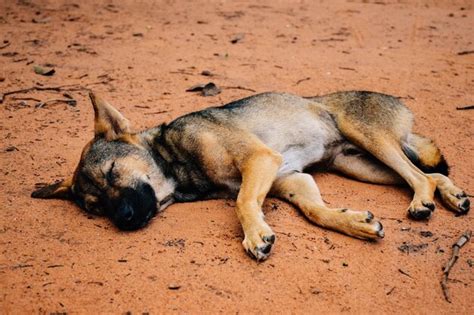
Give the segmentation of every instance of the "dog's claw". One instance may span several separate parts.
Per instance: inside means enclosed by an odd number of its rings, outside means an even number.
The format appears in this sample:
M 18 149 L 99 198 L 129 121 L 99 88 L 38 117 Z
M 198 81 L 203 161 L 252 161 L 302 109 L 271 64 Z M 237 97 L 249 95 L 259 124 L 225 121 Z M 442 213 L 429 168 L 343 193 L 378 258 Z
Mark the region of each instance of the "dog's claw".
M 269 236 L 265 236 L 261 239 L 265 242 L 270 244 L 274 244 L 276 237 L 275 239 L 275 235 L 271 235 Z
M 272 247 L 276 240 L 275 235 L 269 226 L 264 222 L 261 224 L 252 228 L 249 232 L 245 233 L 245 237 L 242 244 L 248 255 L 258 261 L 262 261 L 267 259 L 271 252 Z
M 374 216 L 372 212 L 368 211 L 367 212 L 367 218 L 365 220 L 366 223 L 369 223 L 373 220 Z
M 459 199 L 466 198 L 467 196 L 467 195 L 463 190 L 462 192 L 455 195 L 455 197 Z
M 459 216 L 464 215 L 468 213 L 470 209 L 470 200 L 466 198 L 464 201 L 462 201 L 458 207 L 460 211 L 457 215 Z
M 265 244 L 265 245 L 258 247 L 254 247 L 253 250 L 249 249 L 246 250 L 247 254 L 252 258 L 258 261 L 258 262 L 263 261 L 267 259 L 270 253 L 272 248 L 272 244 Z
M 423 206 L 424 206 L 432 211 L 436 210 L 435 209 L 435 207 L 434 203 L 430 202 L 422 202 Z
M 250 249 L 247 249 L 246 252 L 251 258 L 256 259 L 257 259 L 257 258 Z
M 383 226 L 381 222 L 377 221 L 379 228 L 377 230 L 377 236 L 381 238 L 384 238 L 385 234 Z

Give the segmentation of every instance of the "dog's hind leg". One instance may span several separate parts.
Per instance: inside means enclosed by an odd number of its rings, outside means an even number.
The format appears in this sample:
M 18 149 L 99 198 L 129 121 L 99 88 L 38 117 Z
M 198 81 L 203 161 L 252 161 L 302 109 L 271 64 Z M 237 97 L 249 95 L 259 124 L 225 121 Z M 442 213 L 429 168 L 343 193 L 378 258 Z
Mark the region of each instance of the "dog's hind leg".
M 408 158 L 429 177 L 436 181 L 437 189 L 445 205 L 451 210 L 459 215 L 466 214 L 469 210 L 470 206 L 470 202 L 463 190 L 455 186 L 451 180 L 447 176 L 449 172 L 449 168 L 447 163 L 441 153 L 440 149 L 436 146 L 432 140 L 417 134 L 411 133 L 402 144 L 403 151 Z
M 399 174 L 409 185 L 414 191 L 414 197 L 408 209 L 409 215 L 415 219 L 425 219 L 430 217 L 432 212 L 436 208 L 433 199 L 437 184 L 435 180 L 417 168 L 408 158 L 404 153 L 399 143 L 388 135 L 377 139 L 364 138 L 361 142 L 366 142 L 361 146 L 371 153 L 378 159 Z
M 378 184 L 390 185 L 401 184 L 406 182 L 394 171 L 379 161 L 365 153 L 351 150 L 343 150 L 342 152 L 336 155 L 332 163 L 331 168 L 344 174 L 345 175 L 361 181 Z
M 304 173 L 290 173 L 292 174 L 282 176 L 276 179 L 271 190 L 271 195 L 284 199 L 298 207 L 308 219 L 317 225 L 344 233 L 357 238 L 368 239 L 376 239 L 384 236 L 383 225 L 377 220 L 375 220 L 373 214 L 368 211 L 356 211 L 344 208 L 335 209 L 329 208 L 325 205 L 321 197 L 320 192 L 312 176 Z
M 406 183 L 400 176 L 391 169 L 377 160 L 363 153 L 357 154 L 348 154 L 343 151 L 335 157 L 331 167 L 336 170 L 346 175 L 361 181 L 379 184 L 402 184 Z M 432 179 L 436 182 L 436 187 L 444 203 L 447 207 L 458 215 L 466 214 L 470 208 L 470 202 L 465 192 L 461 189 L 455 186 L 451 180 L 445 175 L 438 173 L 425 174 L 426 176 Z
M 247 253 L 259 261 L 266 259 L 270 253 L 272 246 L 275 241 L 275 236 L 271 229 L 264 220 L 264 216 L 261 209 L 263 202 L 275 179 L 282 160 L 281 156 L 266 147 L 257 141 L 257 143 L 248 143 L 248 147 L 234 156 L 235 162 L 241 173 L 242 181 L 237 200 L 237 215 L 241 223 L 245 236 L 242 243 Z M 243 154 L 242 151 L 247 151 L 248 154 Z

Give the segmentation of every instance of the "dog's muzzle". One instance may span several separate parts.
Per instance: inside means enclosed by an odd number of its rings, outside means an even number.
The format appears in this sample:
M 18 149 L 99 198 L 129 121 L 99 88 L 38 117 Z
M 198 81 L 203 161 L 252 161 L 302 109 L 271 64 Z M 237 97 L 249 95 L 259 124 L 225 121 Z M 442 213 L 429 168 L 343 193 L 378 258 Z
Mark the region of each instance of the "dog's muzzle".
M 113 204 L 108 215 L 114 224 L 121 230 L 128 230 L 126 231 L 136 230 L 144 227 L 157 212 L 157 200 L 153 189 L 148 183 L 141 183 L 135 188 L 125 188 L 119 193 L 119 197 Z

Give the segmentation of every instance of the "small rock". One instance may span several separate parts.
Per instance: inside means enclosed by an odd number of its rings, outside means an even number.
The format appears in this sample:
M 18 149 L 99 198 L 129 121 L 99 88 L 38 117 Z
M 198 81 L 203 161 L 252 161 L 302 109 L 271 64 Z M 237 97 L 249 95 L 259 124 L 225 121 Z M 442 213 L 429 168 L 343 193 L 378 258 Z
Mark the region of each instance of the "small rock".
M 212 82 L 210 82 L 206 84 L 198 84 L 191 87 L 186 90 L 188 92 L 195 92 L 200 91 L 202 96 L 213 96 L 217 95 L 221 93 L 221 89 L 215 84 Z
M 1 54 L 3 55 L 1 56 L 6 57 L 13 57 L 19 54 L 17 53 L 19 52 L 6 52 Z
M 245 34 L 241 33 L 236 34 L 233 38 L 232 38 L 230 42 L 233 44 L 235 44 L 242 40 L 244 38 Z
M 10 146 L 5 149 L 6 152 L 18 151 L 20 150 L 16 147 L 14 146 Z
M 168 285 L 168 289 L 173 290 L 179 290 L 181 287 L 181 285 L 174 283 L 172 283 Z
M 420 235 L 423 237 L 432 237 L 433 235 L 434 234 L 430 231 L 420 231 Z
M 55 69 L 50 67 L 44 67 L 37 65 L 33 67 L 35 73 L 40 75 L 47 76 L 51 76 L 55 73 Z
M 424 243 L 418 244 L 412 244 L 404 242 L 403 244 L 398 247 L 398 249 L 402 252 L 407 254 L 411 253 L 415 253 L 424 250 L 427 246 L 428 248 L 428 244 Z
M 12 146 L 7 147 L 5 150 L 6 152 L 21 151 L 19 150 L 18 149 L 18 148 L 12 145 Z

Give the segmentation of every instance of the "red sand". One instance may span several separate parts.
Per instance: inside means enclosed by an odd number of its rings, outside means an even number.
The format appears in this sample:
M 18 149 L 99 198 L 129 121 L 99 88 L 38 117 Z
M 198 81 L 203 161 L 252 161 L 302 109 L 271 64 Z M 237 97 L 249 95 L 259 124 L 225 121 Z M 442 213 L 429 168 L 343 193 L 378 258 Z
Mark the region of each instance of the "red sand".
M 29 196 L 36 183 L 56 181 L 72 174 L 83 146 L 92 136 L 92 109 L 84 90 L 69 92 L 78 102 L 76 107 L 56 103 L 35 109 L 36 100 L 19 100 L 14 97 L 31 97 L 42 101 L 63 97 L 59 92 L 32 92 L 7 96 L 0 106 L 1 216 L 0 300 L 2 313 L 143 313 L 219 313 L 431 313 L 474 314 L 472 264 L 474 252 L 472 241 L 462 249 L 460 258 L 451 273 L 450 291 L 452 303 L 445 302 L 439 283 L 443 266 L 450 256 L 450 247 L 464 230 L 473 227 L 473 214 L 457 218 L 440 205 L 429 222 L 413 222 L 405 216 L 412 192 L 405 188 L 370 185 L 331 174 L 315 174 L 325 200 L 331 205 L 373 210 L 385 225 L 386 239 L 376 243 L 365 242 L 313 226 L 291 206 L 271 198 L 264 205 L 267 220 L 278 236 L 271 259 L 259 264 L 247 257 L 241 246 L 242 233 L 234 212 L 234 202 L 222 200 L 173 205 L 155 219 L 146 229 L 133 233 L 119 233 L 106 219 L 87 216 L 70 202 L 55 200 L 33 200 Z M 230 88 L 239 86 L 260 92 L 272 90 L 311 95 L 354 89 L 373 90 L 403 97 L 416 116 L 416 131 L 434 138 L 452 166 L 452 180 L 473 194 L 473 111 L 456 111 L 456 107 L 474 104 L 474 53 L 458 54 L 474 50 L 473 1 L 324 1 L 248 1 L 107 1 L 101 4 L 65 1 L 9 1 L 0 2 L 0 48 L 0 63 L 0 93 L 41 84 L 45 86 L 72 84 L 88 85 L 116 105 L 140 130 L 191 111 L 228 102 L 252 94 L 249 90 Z M 220 95 L 206 98 L 184 91 L 192 85 L 211 81 L 224 88 Z M 32 65 L 52 63 L 57 72 L 50 78 L 33 73 Z M 428 244 L 417 252 L 403 253 L 397 248 L 404 244 Z M 433 237 L 422 237 L 419 231 L 432 231 Z M 244 37 L 234 45 L 230 41 L 239 34 Z M 201 76 L 202 70 L 211 70 L 212 77 Z

